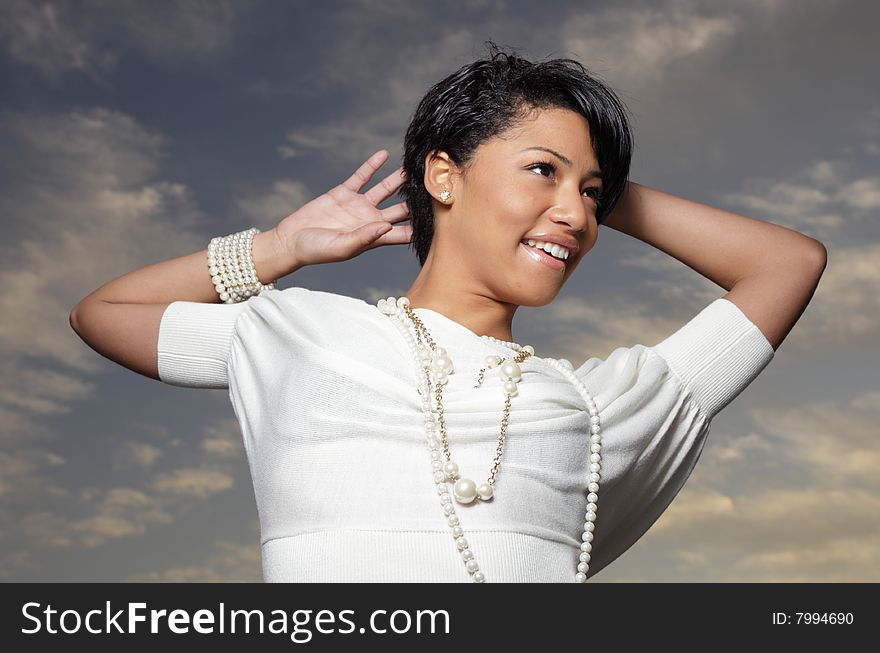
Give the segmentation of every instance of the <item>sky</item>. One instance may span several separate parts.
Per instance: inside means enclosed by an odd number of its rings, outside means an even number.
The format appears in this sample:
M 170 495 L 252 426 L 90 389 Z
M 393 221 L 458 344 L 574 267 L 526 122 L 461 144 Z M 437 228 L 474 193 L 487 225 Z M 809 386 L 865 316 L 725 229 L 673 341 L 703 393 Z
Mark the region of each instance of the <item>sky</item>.
M 211 237 L 249 228 L 269 229 L 300 206 L 346 179 L 370 154 L 383 147 L 391 154 L 377 181 L 399 165 L 407 121 L 429 86 L 484 53 L 488 38 L 531 59 L 574 57 L 613 88 L 631 111 L 636 144 L 631 179 L 663 191 L 794 229 L 826 244 L 829 264 L 810 305 L 762 374 L 714 419 L 705 448 L 690 479 L 661 518 L 630 550 L 595 576 L 591 582 L 880 582 L 880 397 L 878 323 L 880 319 L 880 86 L 876 83 L 878 3 L 814 0 L 539 2 L 476 0 L 443 4 L 394 0 L 346 2 L 0 1 L 0 288 L 0 577 L 1 581 L 260 581 L 259 522 L 241 435 L 226 391 L 173 387 L 134 373 L 96 354 L 69 328 L 68 313 L 77 302 L 107 281 L 147 264 L 205 249 Z M 659 342 L 726 291 L 662 252 L 605 227 L 593 249 L 551 305 L 518 310 L 513 334 L 546 356 L 582 361 L 622 346 Z M 280 283 L 374 300 L 403 293 L 419 271 L 414 251 L 400 246 L 373 249 L 350 261 L 301 269 Z

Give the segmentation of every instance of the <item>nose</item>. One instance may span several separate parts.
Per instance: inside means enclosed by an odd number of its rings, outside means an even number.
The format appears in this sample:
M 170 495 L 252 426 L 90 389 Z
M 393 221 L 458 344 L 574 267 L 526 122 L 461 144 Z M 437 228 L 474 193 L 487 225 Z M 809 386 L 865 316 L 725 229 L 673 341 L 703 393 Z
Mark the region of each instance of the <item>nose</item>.
M 577 237 L 586 231 L 591 215 L 591 202 L 585 199 L 578 188 L 573 191 L 560 188 L 560 194 L 551 216 L 554 222 L 568 224 L 573 235 Z

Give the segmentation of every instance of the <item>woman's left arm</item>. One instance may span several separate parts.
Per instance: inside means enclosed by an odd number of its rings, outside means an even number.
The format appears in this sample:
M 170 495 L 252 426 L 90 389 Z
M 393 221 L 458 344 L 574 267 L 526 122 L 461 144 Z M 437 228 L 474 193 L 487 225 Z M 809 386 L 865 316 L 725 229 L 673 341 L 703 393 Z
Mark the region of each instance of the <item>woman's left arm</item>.
M 827 250 L 821 242 L 791 229 L 671 195 L 635 182 L 629 182 L 626 190 L 613 211 L 602 224 L 615 230 L 630 235 L 672 256 L 728 291 L 724 298 L 734 303 L 761 330 L 775 351 L 800 317 L 813 295 L 827 263 Z

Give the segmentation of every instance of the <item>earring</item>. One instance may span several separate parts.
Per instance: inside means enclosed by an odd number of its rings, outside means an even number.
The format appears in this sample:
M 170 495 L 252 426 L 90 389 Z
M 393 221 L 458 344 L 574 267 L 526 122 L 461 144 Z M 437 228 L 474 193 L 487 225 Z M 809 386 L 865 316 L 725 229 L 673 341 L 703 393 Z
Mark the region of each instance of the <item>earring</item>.
M 449 191 L 445 189 L 439 194 L 441 201 L 445 202 L 449 199 L 451 195 L 450 191 Z

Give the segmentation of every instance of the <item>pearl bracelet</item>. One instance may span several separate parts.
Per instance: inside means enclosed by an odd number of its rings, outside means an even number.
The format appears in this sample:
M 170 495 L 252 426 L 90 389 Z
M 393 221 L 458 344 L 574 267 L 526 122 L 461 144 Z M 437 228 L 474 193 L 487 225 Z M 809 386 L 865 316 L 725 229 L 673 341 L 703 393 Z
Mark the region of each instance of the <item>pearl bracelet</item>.
M 254 235 L 260 232 L 256 227 L 221 237 L 213 237 L 208 246 L 207 256 L 209 269 L 214 285 L 222 301 L 229 304 L 243 301 L 265 290 L 274 289 L 276 280 L 264 285 L 258 280 L 254 267 L 252 252 L 252 243 Z

